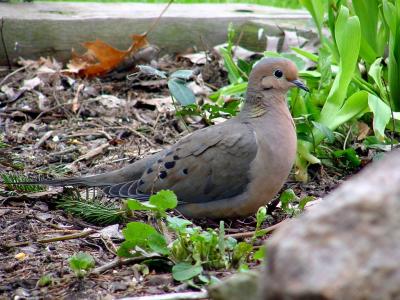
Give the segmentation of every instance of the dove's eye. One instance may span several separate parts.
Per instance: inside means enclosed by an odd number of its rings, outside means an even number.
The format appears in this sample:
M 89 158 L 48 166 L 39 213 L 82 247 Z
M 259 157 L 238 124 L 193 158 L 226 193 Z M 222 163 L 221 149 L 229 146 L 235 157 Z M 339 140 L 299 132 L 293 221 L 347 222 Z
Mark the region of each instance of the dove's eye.
M 283 76 L 283 72 L 282 71 L 278 69 L 279 70 L 275 70 L 274 72 L 274 76 L 278 78 L 281 78 Z

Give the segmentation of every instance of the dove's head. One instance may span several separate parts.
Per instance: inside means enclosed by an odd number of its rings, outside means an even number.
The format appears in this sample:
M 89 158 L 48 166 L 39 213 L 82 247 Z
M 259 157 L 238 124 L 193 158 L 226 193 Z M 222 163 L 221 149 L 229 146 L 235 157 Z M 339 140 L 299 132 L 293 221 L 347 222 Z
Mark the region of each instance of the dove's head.
M 257 63 L 253 68 L 250 74 L 248 88 L 250 92 L 252 90 L 256 92 L 266 91 L 286 93 L 291 87 L 297 87 L 306 91 L 309 91 L 303 82 L 299 80 L 297 68 L 293 62 L 287 59 L 281 58 L 264 58 Z

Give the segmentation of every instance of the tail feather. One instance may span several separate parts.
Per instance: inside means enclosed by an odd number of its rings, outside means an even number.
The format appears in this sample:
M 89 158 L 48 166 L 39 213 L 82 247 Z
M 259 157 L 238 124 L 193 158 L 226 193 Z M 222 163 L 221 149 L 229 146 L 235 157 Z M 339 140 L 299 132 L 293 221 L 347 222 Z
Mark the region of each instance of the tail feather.
M 71 186 L 94 187 L 100 187 L 109 185 L 105 182 L 103 182 L 98 180 L 97 175 L 94 176 L 86 177 L 62 178 L 60 179 L 43 179 L 28 181 L 18 182 L 15 184 L 28 185 L 39 185 L 60 186 Z

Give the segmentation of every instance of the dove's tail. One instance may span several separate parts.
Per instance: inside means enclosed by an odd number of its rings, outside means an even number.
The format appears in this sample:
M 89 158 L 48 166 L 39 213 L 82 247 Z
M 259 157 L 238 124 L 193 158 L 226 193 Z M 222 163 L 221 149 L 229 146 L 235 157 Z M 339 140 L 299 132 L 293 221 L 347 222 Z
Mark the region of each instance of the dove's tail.
M 96 175 L 92 176 L 84 177 L 62 178 L 58 179 L 43 179 L 28 181 L 15 182 L 15 184 L 28 185 L 38 185 L 61 186 L 77 186 L 90 187 L 103 186 L 107 185 L 102 179 L 102 175 L 104 175 L 105 174 L 100 174 L 100 175 Z

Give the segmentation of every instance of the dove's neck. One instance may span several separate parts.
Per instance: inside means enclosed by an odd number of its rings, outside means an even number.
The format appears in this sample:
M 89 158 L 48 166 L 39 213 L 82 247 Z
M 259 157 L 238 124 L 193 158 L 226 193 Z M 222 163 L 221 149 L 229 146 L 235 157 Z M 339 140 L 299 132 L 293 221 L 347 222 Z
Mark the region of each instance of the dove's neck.
M 282 115 L 282 114 L 291 118 L 290 113 L 288 109 L 286 101 L 285 96 L 282 92 L 278 91 L 254 91 L 248 90 L 245 102 L 239 116 L 243 119 L 250 119 L 264 117 L 270 117 Z

